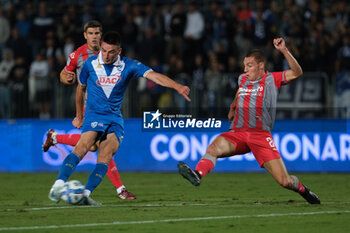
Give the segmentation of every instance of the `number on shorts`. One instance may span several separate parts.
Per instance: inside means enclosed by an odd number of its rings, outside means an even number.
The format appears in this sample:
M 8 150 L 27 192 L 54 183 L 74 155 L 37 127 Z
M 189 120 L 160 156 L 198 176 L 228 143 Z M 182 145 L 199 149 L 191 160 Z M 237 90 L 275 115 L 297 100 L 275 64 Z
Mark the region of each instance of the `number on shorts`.
M 268 142 L 270 146 L 270 147 L 275 148 L 275 145 L 272 138 L 271 137 L 267 137 L 266 140 L 267 142 L 268 140 Z

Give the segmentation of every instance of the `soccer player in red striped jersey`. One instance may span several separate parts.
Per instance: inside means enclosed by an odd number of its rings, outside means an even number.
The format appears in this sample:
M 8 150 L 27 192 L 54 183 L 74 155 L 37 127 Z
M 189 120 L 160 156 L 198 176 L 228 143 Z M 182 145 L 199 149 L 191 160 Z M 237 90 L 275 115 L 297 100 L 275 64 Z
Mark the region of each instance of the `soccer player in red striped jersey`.
M 75 83 L 80 73 L 84 63 L 86 59 L 90 57 L 98 54 L 100 50 L 100 42 L 102 34 L 102 25 L 97 20 L 92 20 L 87 22 L 84 26 L 84 37 L 87 43 L 78 48 L 78 49 L 69 55 L 66 66 L 62 70 L 60 74 L 60 81 L 67 85 L 71 85 Z M 47 138 L 43 145 L 43 150 L 44 152 L 48 151 L 50 147 L 58 143 L 68 145 L 75 146 L 79 140 L 81 135 L 79 134 L 58 134 L 51 128 L 47 133 Z M 129 192 L 123 184 L 121 180 L 115 163 L 113 158 L 110 163 L 108 168 L 107 175 L 116 189 L 119 198 L 124 199 L 136 199 L 136 197 L 133 193 Z M 98 148 L 98 143 L 90 147 L 90 151 L 96 151 Z M 77 88 L 76 96 L 79 95 L 79 89 Z M 76 120 L 78 116 L 73 120 L 73 125 Z
M 244 59 L 244 73 L 240 75 L 238 80 L 239 88 L 230 109 L 228 116 L 231 123 L 230 131 L 221 134 L 208 146 L 206 153 L 201 159 L 194 170 L 183 162 L 178 163 L 179 172 L 182 176 L 196 186 L 200 185 L 201 179 L 213 169 L 216 163 L 217 158 L 227 157 L 247 153 L 251 151 L 262 168 L 265 168 L 282 187 L 292 190 L 298 193 L 311 204 L 321 204 L 318 196 L 300 182 L 296 176 L 289 175 L 280 154 L 275 145 L 272 138 L 271 131 L 274 123 L 277 103 L 277 96 L 280 88 L 284 85 L 288 84 L 301 76 L 303 72 L 298 62 L 289 51 L 283 38 L 276 38 L 273 42 L 275 48 L 283 54 L 289 65 L 290 69 L 282 72 L 268 72 L 265 68 L 265 55 L 259 50 L 252 50 Z

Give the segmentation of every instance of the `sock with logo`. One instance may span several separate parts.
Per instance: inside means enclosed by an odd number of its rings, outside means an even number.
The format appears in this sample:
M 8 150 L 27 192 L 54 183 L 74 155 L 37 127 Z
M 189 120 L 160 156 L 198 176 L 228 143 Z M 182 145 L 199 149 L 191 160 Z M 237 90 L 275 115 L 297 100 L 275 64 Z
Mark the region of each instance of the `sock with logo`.
M 202 177 L 203 177 L 207 174 L 214 169 L 216 162 L 216 157 L 213 156 L 209 154 L 205 154 L 198 163 L 195 169 L 201 176 Z
M 85 189 L 89 190 L 91 192 L 100 184 L 104 177 L 108 169 L 108 165 L 104 163 L 97 163 L 94 170 L 90 173 Z
M 110 180 L 115 187 L 117 189 L 122 186 L 123 186 L 122 182 L 119 175 L 115 161 L 114 162 L 113 158 L 109 164 L 108 168 L 107 175 Z
M 300 193 L 301 194 L 305 192 L 305 188 L 304 186 L 299 180 L 296 176 L 290 176 L 293 178 L 294 182 L 294 187 L 292 189 L 296 192 Z
M 66 181 L 71 175 L 74 171 L 77 165 L 80 161 L 80 157 L 77 155 L 73 153 L 70 153 L 64 160 L 61 166 L 57 180 L 61 180 Z
M 62 135 L 57 135 L 56 137 L 57 143 L 68 145 L 75 146 L 78 142 L 80 138 L 81 135 L 79 134 L 60 134 Z

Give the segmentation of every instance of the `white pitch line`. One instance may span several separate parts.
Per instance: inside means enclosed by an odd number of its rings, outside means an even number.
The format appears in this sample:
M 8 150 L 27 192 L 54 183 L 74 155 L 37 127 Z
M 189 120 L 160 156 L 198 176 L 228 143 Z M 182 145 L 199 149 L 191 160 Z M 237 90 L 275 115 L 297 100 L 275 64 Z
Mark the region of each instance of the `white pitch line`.
M 154 207 L 179 207 L 184 206 L 182 207 L 191 206 L 218 206 L 223 205 L 227 206 L 228 204 L 226 203 L 190 203 L 182 202 L 184 203 L 164 204 L 125 204 L 113 205 L 91 206 L 79 206 L 75 205 L 59 206 L 38 207 L 28 208 L 20 208 L 20 211 L 21 210 L 30 211 L 51 210 L 66 209 L 87 208 L 101 208 L 106 207 L 133 208 Z M 350 204 L 350 202 L 322 202 L 322 204 L 341 204 L 343 205 Z M 234 204 L 236 203 L 232 203 L 229 205 L 234 206 L 246 206 L 247 204 L 240 203 Z M 5 209 L 5 211 L 18 211 L 19 209 L 11 208 L 9 209 Z M 299 204 L 304 205 L 305 203 L 303 202 L 301 203 L 293 203 L 293 205 Z M 253 205 L 263 204 L 265 203 L 250 203 Z
M 133 221 L 118 222 L 120 221 L 106 223 L 101 223 L 79 224 L 59 225 L 37 226 L 11 227 L 4 227 L 0 228 L 0 231 L 24 230 L 29 230 L 52 229 L 70 228 L 85 227 L 98 227 L 102 226 L 125 225 L 148 224 L 158 223 L 179 222 L 195 221 L 212 220 L 228 219 L 249 218 L 261 218 L 274 217 L 295 216 L 316 215 L 329 214 L 350 213 L 350 210 L 345 210 L 341 211 L 328 211 L 310 212 L 288 213 L 273 213 L 269 214 L 247 215 L 220 216 L 199 217 L 189 218 L 166 219 L 160 220 Z
M 177 203 L 175 204 L 143 204 L 137 205 L 139 204 L 129 205 L 112 205 L 92 206 L 81 206 L 77 205 L 61 206 L 46 207 L 26 208 L 22 208 L 21 210 L 31 211 L 44 210 L 67 209 L 86 208 L 91 208 L 114 207 L 129 207 L 127 208 L 134 207 L 132 208 L 139 207 L 169 207 L 188 206 L 207 206 L 211 204 L 207 204 L 203 203 L 204 204 L 198 203 Z M 16 211 L 19 209 L 6 209 L 6 211 Z

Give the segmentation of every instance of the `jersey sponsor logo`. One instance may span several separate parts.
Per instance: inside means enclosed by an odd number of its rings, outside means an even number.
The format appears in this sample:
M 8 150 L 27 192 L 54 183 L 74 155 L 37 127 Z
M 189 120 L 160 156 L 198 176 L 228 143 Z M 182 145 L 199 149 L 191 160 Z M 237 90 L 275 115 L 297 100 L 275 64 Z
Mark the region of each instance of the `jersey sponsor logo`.
M 109 76 L 98 76 L 98 80 L 97 78 L 96 83 L 97 85 L 102 87 L 103 86 L 111 86 L 109 85 L 113 86 L 120 82 L 121 78 L 119 75 L 113 75 Z
M 257 95 L 261 96 L 262 95 L 261 92 L 263 92 L 264 88 L 263 86 L 260 86 L 254 89 L 249 89 L 244 87 L 240 87 L 239 90 L 239 95 L 250 95 L 254 96 Z

